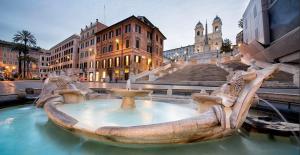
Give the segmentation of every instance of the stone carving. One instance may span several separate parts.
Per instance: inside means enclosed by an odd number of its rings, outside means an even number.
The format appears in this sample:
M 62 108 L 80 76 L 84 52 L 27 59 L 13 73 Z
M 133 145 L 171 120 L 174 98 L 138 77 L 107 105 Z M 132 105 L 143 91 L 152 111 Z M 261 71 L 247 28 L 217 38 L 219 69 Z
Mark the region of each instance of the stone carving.
M 235 104 L 250 104 L 248 105 L 242 105 L 245 106 L 250 107 L 252 102 L 244 103 L 240 103 L 240 99 L 243 102 L 242 97 L 247 97 L 251 100 L 255 97 L 255 93 L 251 97 L 242 95 L 254 88 L 258 89 L 259 88 L 263 79 L 267 78 L 271 73 L 275 71 L 275 69 L 269 71 L 255 70 L 258 68 L 250 66 L 247 71 L 237 71 L 233 72 L 231 79 L 223 85 L 218 89 L 214 91 L 209 95 L 201 93 L 196 93 L 192 94 L 192 98 L 198 103 L 198 111 L 203 112 L 207 111 L 211 108 L 215 108 L 217 107 L 222 109 L 224 116 L 222 116 L 225 120 L 222 125 L 228 128 L 232 128 L 237 127 L 238 122 L 233 122 L 234 118 L 230 118 L 234 116 L 240 111 L 234 110 Z M 262 81 L 253 86 L 254 81 L 258 79 L 259 77 Z M 278 68 L 278 64 L 272 67 L 274 68 Z M 246 114 L 243 114 L 243 118 L 244 116 Z
M 50 99 L 52 96 L 61 95 L 64 97 L 64 102 L 68 103 L 81 102 L 86 98 L 86 96 L 93 94 L 93 91 L 88 88 L 74 79 L 73 76 L 68 76 L 64 75 L 58 76 L 54 74 L 50 74 L 50 75 L 45 81 L 40 95 L 38 101 L 37 99 L 36 106 L 38 107 L 42 107 L 48 99 Z
M 190 143 L 190 142 L 201 141 L 220 138 L 232 135 L 244 122 L 256 92 L 262 84 L 263 80 L 270 76 L 278 67 L 278 65 L 273 65 L 260 70 L 256 70 L 251 68 L 247 71 L 239 71 L 234 74 L 231 80 L 220 88 L 209 95 L 203 92 L 201 93 L 192 95 L 193 99 L 198 102 L 200 114 L 195 117 L 164 123 L 135 126 L 101 126 L 97 128 L 92 128 L 82 125 L 84 123 L 77 120 L 66 113 L 60 111 L 57 105 L 67 103 L 65 98 L 61 96 L 65 93 L 55 93 L 57 89 L 64 88 L 73 89 L 72 82 L 61 81 L 57 83 L 57 80 L 67 80 L 64 78 L 50 79 L 46 82 L 42 93 L 45 98 L 41 98 L 40 104 L 45 103 L 44 108 L 49 118 L 56 124 L 68 130 L 85 135 L 103 142 L 107 142 L 110 144 L 120 143 L 125 144 L 150 144 L 148 145 L 159 144 Z M 75 82 L 76 89 L 79 88 Z M 50 97 L 46 98 L 48 94 Z

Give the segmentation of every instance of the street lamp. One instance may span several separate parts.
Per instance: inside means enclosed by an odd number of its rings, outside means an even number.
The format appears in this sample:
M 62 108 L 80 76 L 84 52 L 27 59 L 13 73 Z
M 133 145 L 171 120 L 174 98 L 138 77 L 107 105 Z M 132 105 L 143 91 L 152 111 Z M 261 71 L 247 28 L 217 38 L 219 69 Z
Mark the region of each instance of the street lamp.
M 219 56 L 219 47 L 217 47 L 217 59 Z
M 232 57 L 233 55 L 233 51 L 232 53 L 233 49 L 233 45 L 231 45 L 231 51 L 230 49 L 231 55 Z

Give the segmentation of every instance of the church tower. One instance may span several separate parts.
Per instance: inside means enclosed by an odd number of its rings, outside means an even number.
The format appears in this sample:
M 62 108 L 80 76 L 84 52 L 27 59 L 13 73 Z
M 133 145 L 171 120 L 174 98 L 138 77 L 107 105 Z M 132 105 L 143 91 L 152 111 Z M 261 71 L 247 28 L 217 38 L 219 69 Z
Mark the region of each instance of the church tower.
M 223 39 L 222 38 L 222 21 L 220 17 L 216 16 L 213 21 L 212 24 L 212 29 L 213 31 L 209 33 L 207 28 L 208 26 L 207 21 L 206 19 L 205 28 L 204 25 L 199 21 L 196 25 L 194 30 L 195 32 L 195 36 L 194 51 L 197 52 L 210 52 L 208 51 L 214 52 L 221 49 Z
M 213 33 L 218 32 L 222 32 L 222 22 L 219 16 L 216 16 L 214 19 L 212 24 L 213 28 Z
M 220 49 L 222 45 L 223 40 L 222 39 L 222 21 L 220 17 L 218 16 L 216 16 L 213 21 L 212 26 L 213 28 L 212 39 L 213 37 L 210 48 L 212 49 L 210 50 L 217 51 L 215 50 L 220 50 Z
M 195 51 L 198 52 L 202 52 L 202 50 L 201 46 L 204 46 L 202 45 L 203 39 L 204 35 L 203 37 L 204 28 L 201 22 L 199 21 L 196 25 L 194 31 L 195 29 Z

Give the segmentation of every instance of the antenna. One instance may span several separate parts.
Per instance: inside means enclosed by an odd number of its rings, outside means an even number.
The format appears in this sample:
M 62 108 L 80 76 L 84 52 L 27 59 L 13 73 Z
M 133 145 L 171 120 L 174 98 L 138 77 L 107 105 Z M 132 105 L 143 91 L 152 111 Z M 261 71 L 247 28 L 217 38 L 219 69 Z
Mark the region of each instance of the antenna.
M 104 5 L 104 9 L 103 20 L 104 25 L 106 23 L 105 19 L 106 21 L 105 12 L 105 3 Z

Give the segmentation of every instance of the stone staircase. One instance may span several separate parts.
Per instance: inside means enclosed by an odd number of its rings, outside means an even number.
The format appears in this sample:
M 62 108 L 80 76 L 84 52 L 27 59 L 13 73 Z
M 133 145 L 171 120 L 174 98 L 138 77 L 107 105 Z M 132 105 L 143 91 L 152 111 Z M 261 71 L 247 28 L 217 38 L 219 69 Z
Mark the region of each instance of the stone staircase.
M 179 82 L 177 83 L 188 81 L 226 81 L 226 76 L 229 74 L 225 70 L 215 65 L 211 64 L 188 64 L 183 68 L 176 71 L 170 74 L 168 74 L 156 80 L 159 82 Z

